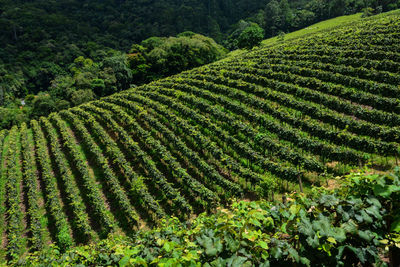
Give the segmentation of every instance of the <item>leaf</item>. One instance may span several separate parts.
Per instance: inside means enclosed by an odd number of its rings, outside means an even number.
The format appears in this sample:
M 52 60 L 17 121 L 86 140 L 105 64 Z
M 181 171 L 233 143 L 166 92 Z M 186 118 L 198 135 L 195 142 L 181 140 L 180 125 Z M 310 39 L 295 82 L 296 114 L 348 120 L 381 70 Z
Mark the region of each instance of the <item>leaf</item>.
M 365 231 L 363 231 L 359 230 L 358 233 L 359 237 L 363 239 L 368 242 L 370 242 L 372 240 L 373 236 L 369 230 Z
M 299 211 L 301 207 L 300 205 L 292 205 L 291 207 L 290 205 L 289 211 L 291 214 L 292 215 L 296 215 Z
M 189 251 L 186 255 L 182 256 L 182 259 L 189 262 L 193 260 L 197 260 L 199 258 L 197 252 L 195 251 Z
M 334 230 L 334 234 L 331 236 L 335 238 L 337 242 L 344 242 L 342 241 L 346 240 L 346 232 L 340 227 L 335 227 Z
M 336 240 L 334 240 L 336 239 L 332 237 L 328 237 L 327 240 L 329 242 L 333 244 L 337 244 Z
M 379 210 L 382 206 L 378 199 L 372 196 L 371 196 L 367 198 L 367 203 L 371 204 L 372 206 L 376 206 Z
M 175 245 L 173 242 L 165 242 L 163 248 L 168 254 L 170 252 L 174 249 Z
M 400 216 L 397 216 L 394 221 L 391 225 L 391 231 L 394 232 L 400 233 Z
M 382 219 L 382 215 L 380 213 L 379 207 L 378 207 L 374 205 L 372 206 L 371 206 L 366 209 L 365 210 L 366 213 L 375 217 L 375 219 L 381 220 Z
M 244 237 L 250 241 L 253 242 L 258 238 L 258 235 L 256 231 L 249 231 L 248 233 L 244 232 L 246 233 L 243 233 L 243 237 Z
M 335 196 L 331 195 L 325 195 L 321 196 L 320 200 L 321 204 L 322 204 L 326 207 L 331 207 L 337 205 L 338 201 L 338 200 Z
M 272 229 L 274 226 L 274 221 L 272 217 L 267 217 L 264 222 L 264 227 L 267 229 Z
M 252 217 L 249 221 L 252 225 L 261 227 L 262 225 L 259 220 L 253 218 Z
M 232 253 L 237 251 L 238 250 L 240 246 L 240 242 L 234 238 L 229 234 L 226 234 L 224 239 L 227 247 Z
M 382 197 L 387 198 L 394 192 L 396 192 L 400 191 L 400 186 L 392 185 L 388 185 L 384 186 L 380 185 L 375 185 L 373 188 L 374 194 Z
M 323 236 L 332 236 L 333 234 L 331 223 L 328 217 L 325 216 L 321 214 L 319 216 L 319 220 L 316 220 L 312 222 L 313 229 L 316 231 L 319 231 L 320 235 Z
M 214 233 L 211 229 L 208 231 L 200 237 L 197 237 L 197 240 L 199 244 L 205 248 L 205 253 L 209 256 L 215 256 L 220 252 L 222 251 L 223 247 L 222 243 L 220 238 L 214 238 Z
M 244 264 L 247 260 L 247 258 L 245 257 L 235 255 L 231 257 L 232 258 L 227 259 L 226 264 L 226 266 L 233 266 L 231 267 L 240 266 L 244 266 Z
M 345 246 L 345 248 L 347 248 L 351 251 L 357 256 L 361 263 L 365 263 L 366 259 L 365 260 L 365 256 L 361 248 L 357 248 L 350 246 Z
M 301 262 L 304 266 L 305 265 L 309 267 L 311 263 L 309 259 L 305 257 L 300 257 L 300 264 Z
M 130 260 L 130 256 L 126 255 L 128 256 L 124 256 L 119 262 L 119 266 L 122 267 L 126 266 L 128 265 Z
M 295 262 L 299 262 L 300 258 L 298 252 L 292 247 L 291 246 L 288 250 L 289 255 L 293 260 L 294 258 Z
M 320 243 L 318 238 L 315 234 L 313 237 L 309 236 L 306 240 L 306 241 L 312 248 L 316 248 L 320 246 Z
M 268 249 L 268 243 L 264 241 L 259 241 L 258 244 L 261 248 L 266 249 Z
M 263 262 L 265 263 L 261 263 L 259 267 L 270 267 L 270 262 L 268 261 Z
M 373 219 L 367 214 L 365 210 L 361 210 L 361 215 L 363 219 L 363 221 L 369 224 L 373 222 Z
M 343 224 L 342 223 L 341 229 L 342 229 L 347 233 L 355 234 L 357 231 L 357 226 L 355 222 L 351 219 L 349 221 Z
M 283 223 L 281 227 L 281 231 L 284 233 L 287 233 L 286 227 L 287 225 L 287 223 Z
M 307 236 L 311 236 L 315 234 L 314 229 L 313 231 L 312 225 L 309 219 L 310 218 L 303 218 L 299 224 L 298 231 L 299 229 L 299 232 Z
M 271 249 L 271 253 L 270 253 L 272 257 L 276 259 L 280 259 L 280 258 L 282 254 L 282 250 L 278 247 L 272 247 Z

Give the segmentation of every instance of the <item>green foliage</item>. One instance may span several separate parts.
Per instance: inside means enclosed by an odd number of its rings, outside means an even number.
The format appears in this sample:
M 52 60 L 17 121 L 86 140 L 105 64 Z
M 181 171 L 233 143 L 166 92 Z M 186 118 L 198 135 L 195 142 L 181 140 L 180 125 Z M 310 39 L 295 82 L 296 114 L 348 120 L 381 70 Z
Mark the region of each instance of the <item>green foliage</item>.
M 34 0 L 27 3 L 19 1 L 6 1 L 0 5 L 2 16 L 0 23 L 1 40 L 3 45 L 0 51 L 0 107 L 9 109 L 10 113 L 15 112 L 13 105 L 28 94 L 50 94 L 56 104 L 54 109 L 48 104 L 48 112 L 37 106 L 31 114 L 32 107 L 29 103 L 17 120 L 11 115 L 0 118 L 0 129 L 18 125 L 24 121 L 83 102 L 79 100 L 71 101 L 72 94 L 78 90 L 92 90 L 98 98 L 114 93 L 195 67 L 212 62 L 223 57 L 226 52 L 206 37 L 193 33 L 197 32 L 210 36 L 230 50 L 241 48 L 249 48 L 258 45 L 264 31 L 266 36 L 273 36 L 282 32 L 288 32 L 308 26 L 315 22 L 346 14 L 351 14 L 365 10 L 364 15 L 376 14 L 400 7 L 399 0 L 380 1 L 376 0 L 318 0 L 228 1 L 193 1 L 189 3 L 177 3 L 165 0 L 156 4 L 145 1 L 134 3 L 123 1 L 96 1 L 86 4 L 76 0 L 51 3 L 41 0 Z M 132 49 L 130 54 L 126 55 L 122 51 L 128 51 L 133 42 L 144 42 Z M 176 38 L 154 37 L 149 36 L 176 36 Z M 104 18 L 100 23 L 97 18 Z
M 374 10 L 370 7 L 365 8 L 363 10 L 362 17 L 369 17 L 373 15 L 374 14 Z
M 81 56 L 93 59 L 96 63 L 110 48 L 122 51 L 127 51 L 133 42 L 140 42 L 152 36 L 173 36 L 188 29 L 222 40 L 222 32 L 226 32 L 230 25 L 263 7 L 263 3 L 255 0 L 224 3 L 197 1 L 186 3 L 177 3 L 167 0 L 150 3 L 146 1 L 135 2 L 117 1 L 93 1 L 89 4 L 77 0 L 67 1 L 59 1 L 52 3 L 41 0 L 26 2 L 5 0 L 0 3 L 0 7 L 2 15 L 0 19 L 0 38 L 2 45 L 0 52 L 0 106 L 8 105 L 10 98 L 12 102 L 15 97 L 22 97 L 27 93 L 36 94 L 49 89 L 51 82 L 58 76 L 68 74 L 68 67 L 76 58 Z M 187 34 L 181 37 L 191 37 Z M 123 86 L 130 85 L 123 82 Z
M 71 98 L 71 100 L 74 105 L 78 105 L 91 101 L 95 99 L 95 95 L 94 95 L 93 91 L 87 89 L 85 90 L 80 89 L 82 90 L 78 90 L 72 93 Z
M 0 78 L 0 99 L 6 107 L 0 107 L 4 115 L 0 121 L 0 128 L 8 128 L 13 125 L 25 122 L 30 118 L 36 119 L 54 112 L 91 101 L 99 97 L 107 96 L 120 91 L 126 90 L 132 86 L 141 84 L 215 61 L 225 56 L 226 50 L 212 39 L 192 32 L 185 32 L 176 37 L 163 38 L 157 37 L 152 37 L 143 41 L 140 45 L 134 44 L 129 54 L 122 53 L 111 49 L 105 49 L 93 42 L 87 43 L 88 53 L 91 58 L 80 55 L 68 66 L 68 73 L 53 63 L 43 63 L 38 70 L 32 70 L 31 76 L 41 81 L 34 81 L 42 91 L 36 96 L 31 94 L 25 97 L 25 108 L 20 111 L 13 108 L 14 102 L 19 101 L 13 97 L 25 95 L 23 84 L 19 84 L 20 74 L 8 75 L 5 69 L 0 69 L 5 75 Z M 37 89 L 33 89 L 29 92 L 37 93 Z M 43 88 L 49 89 L 46 92 Z
M 9 128 L 13 126 L 14 125 L 19 125 L 24 122 L 27 122 L 29 118 L 27 114 L 26 115 L 26 110 L 21 109 L 20 107 L 13 104 L 14 105 L 10 105 L 6 108 L 0 107 L 0 129 Z
M 258 24 L 241 20 L 236 27 L 238 28 L 228 37 L 226 46 L 232 50 L 242 48 L 250 49 L 255 46 L 259 45 L 264 38 L 264 31 Z
M 134 44 L 128 56 L 129 60 L 129 65 L 133 72 L 133 80 L 136 82 L 150 81 L 158 77 L 168 76 L 173 74 L 218 60 L 225 56 L 226 52 L 224 48 L 216 43 L 213 39 L 191 32 L 184 32 L 175 37 L 162 38 L 160 37 L 151 37 L 141 42 L 140 45 Z
M 383 238 L 380 242 L 385 246 L 385 250 L 389 250 L 391 252 L 391 256 L 397 258 L 397 262 L 399 262 L 398 253 L 400 250 L 400 218 L 399 214 L 400 206 L 400 168 L 397 168 L 395 173 L 382 176 L 376 174 L 374 175 L 364 175 L 361 173 L 355 174 L 349 177 L 340 192 L 343 195 L 353 195 L 360 198 L 369 198 L 370 204 L 380 203 L 378 207 L 379 208 L 385 209 L 385 215 L 378 218 L 383 221 L 388 230 L 384 233 Z M 376 208 L 370 208 L 365 210 L 366 213 L 370 215 L 378 212 Z M 375 198 L 371 198 L 368 196 L 375 196 Z
M 255 46 L 259 45 L 264 38 L 264 30 L 256 24 L 254 24 L 249 27 L 248 27 L 239 35 L 238 40 L 238 44 L 239 48 L 245 48 L 249 49 Z
M 58 195 L 57 185 L 57 181 L 52 172 L 51 160 L 47 149 L 46 140 L 42 131 L 37 121 L 31 121 L 31 126 L 33 131 L 35 144 L 37 149 L 37 154 L 38 168 L 41 172 L 45 187 L 45 191 L 47 196 L 45 204 L 50 212 L 49 213 L 53 220 L 57 231 L 55 235 L 55 241 L 61 251 L 64 251 L 70 247 L 74 242 L 72 237 L 70 233 L 70 227 L 67 221 L 67 217 L 62 211 L 62 207 L 61 200 Z
M 319 21 L 339 16 L 357 13 L 363 11 L 365 16 L 368 16 L 374 14 L 378 14 L 384 11 L 395 9 L 396 5 L 396 0 L 381 1 L 373 0 L 313 0 L 309 1 L 297 0 L 293 1 L 281 0 L 272 0 L 266 4 L 264 12 L 264 27 L 266 36 L 274 36 L 281 32 L 288 32 L 308 26 Z
M 392 186 L 399 184 L 399 172 L 386 176 L 357 174 L 353 174 L 344 179 L 344 186 L 333 190 L 315 188 L 309 196 L 296 193 L 289 195 L 288 202 L 284 204 L 263 201 L 259 202 L 234 202 L 229 209 L 219 208 L 214 215 L 203 214 L 191 221 L 183 224 L 174 218 L 164 220 L 159 228 L 148 231 L 140 231 L 133 239 L 113 236 L 95 245 L 75 248 L 60 256 L 55 248 L 41 255 L 32 255 L 26 259 L 32 265 L 54 261 L 60 264 L 72 264 L 97 265 L 101 264 L 125 266 L 138 264 L 152 266 L 158 265 L 207 266 L 224 265 L 261 266 L 292 265 L 297 264 L 301 266 L 353 266 L 359 264 L 381 264 L 381 254 L 385 246 L 395 247 L 400 245 L 399 240 L 391 237 L 397 232 L 396 228 L 388 231 L 386 216 L 397 215 L 400 211 L 396 198 L 399 191 Z M 395 200 L 397 204 L 388 210 L 385 203 Z M 387 237 L 391 238 L 391 243 L 387 243 Z
M 34 118 L 38 118 L 41 116 L 45 116 L 52 112 L 54 112 L 56 109 L 55 103 L 52 97 L 48 94 L 43 94 L 36 96 L 32 103 L 32 117 Z
M 23 257 L 35 251 L 32 260 L 55 261 L 87 261 L 89 265 L 128 264 L 131 260 L 137 264 L 228 265 L 366 265 L 387 258 L 398 266 L 399 220 L 399 170 L 392 175 L 351 175 L 344 180 L 344 186 L 334 190 L 312 189 L 311 185 L 332 184 L 332 177 L 343 175 L 361 166 L 370 166 L 383 172 L 397 165 L 400 154 L 399 57 L 398 49 L 399 11 L 373 17 L 359 20 L 354 24 L 292 41 L 287 39 L 274 46 L 263 47 L 173 76 L 117 93 L 31 122 L 0 133 L 0 231 L 7 240 L 5 248 L 0 251 L 0 261 L 23 264 Z M 209 39 L 187 32 L 178 37 L 149 39 L 141 45 L 135 45 L 127 56 L 111 50 L 99 52 L 95 43 L 87 44 L 91 57 L 79 55 L 69 67 L 70 75 L 62 75 L 53 81 L 50 92 L 27 96 L 25 101 L 11 101 L 8 107 L 37 116 L 113 92 L 142 70 L 145 75 L 157 64 L 187 64 L 181 54 L 189 51 L 194 58 L 209 55 L 206 48 L 219 48 Z M 127 235 L 131 238 L 120 238 L 122 252 L 114 251 L 119 246 L 109 241 L 99 242 L 109 236 Z M 209 214 L 219 206 L 227 207 L 234 197 L 250 201 L 235 203 L 230 210 L 218 209 L 216 214 Z M 282 205 L 274 201 L 280 194 L 299 189 L 307 194 L 284 194 Z M 157 63 L 149 64 L 149 48 Z M 209 212 L 185 223 L 181 222 L 203 212 Z M 50 242 L 58 246 L 61 253 L 50 247 Z M 145 225 L 154 230 L 141 231 Z

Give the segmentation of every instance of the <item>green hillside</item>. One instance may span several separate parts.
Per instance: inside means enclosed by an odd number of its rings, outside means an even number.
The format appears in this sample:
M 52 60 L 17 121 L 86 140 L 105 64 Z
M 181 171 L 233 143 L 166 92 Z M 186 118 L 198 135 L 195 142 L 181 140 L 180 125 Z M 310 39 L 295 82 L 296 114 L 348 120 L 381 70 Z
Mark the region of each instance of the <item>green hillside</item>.
M 230 198 L 257 199 L 264 198 L 273 199 L 276 194 L 298 189 L 301 182 L 306 190 L 308 185 L 324 183 L 332 177 L 344 174 L 357 167 L 368 165 L 380 171 L 389 170 L 397 164 L 400 151 L 400 11 L 395 11 L 383 16 L 361 20 L 351 25 L 262 48 L 212 64 L 74 108 L 0 133 L 0 231 L 2 235 L 0 261 L 18 259 L 28 252 L 44 249 L 54 243 L 63 250 L 71 246 L 93 242 L 105 238 L 109 233 L 132 234 L 140 228 L 156 224 L 162 218 L 173 215 L 184 220 L 197 213 L 215 209 L 216 205 L 228 203 Z
M 347 25 L 351 25 L 352 23 L 356 23 L 363 19 L 362 17 L 362 13 L 355 13 L 357 14 L 342 16 L 323 21 L 309 26 L 303 29 L 285 34 L 282 38 L 286 41 L 292 40 L 298 38 L 302 38 L 308 35 L 331 30 L 336 27 L 344 27 Z M 264 45 L 275 45 L 280 42 L 282 37 L 276 36 L 265 40 L 261 43 Z M 387 14 L 383 15 L 387 17 Z M 374 19 L 377 17 L 375 15 Z

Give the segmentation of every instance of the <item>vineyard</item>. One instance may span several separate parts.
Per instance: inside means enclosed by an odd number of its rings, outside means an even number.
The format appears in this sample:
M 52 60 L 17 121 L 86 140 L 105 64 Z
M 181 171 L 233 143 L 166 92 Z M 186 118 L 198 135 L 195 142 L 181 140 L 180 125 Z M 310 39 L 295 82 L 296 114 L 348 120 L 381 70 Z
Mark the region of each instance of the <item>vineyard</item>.
M 387 15 L 363 20 L 349 27 L 344 27 L 271 46 L 267 46 L 165 79 L 49 116 L 0 133 L 0 232 L 2 237 L 0 260 L 17 260 L 29 252 L 42 250 L 54 243 L 63 250 L 69 247 L 103 239 L 110 233 L 133 234 L 140 228 L 155 224 L 162 218 L 171 215 L 184 219 L 203 211 L 209 211 L 233 198 L 244 199 L 272 199 L 279 193 L 291 190 L 305 190 L 311 184 L 325 183 L 330 177 L 344 174 L 352 169 L 367 165 L 380 170 L 387 170 L 398 164 L 400 151 L 400 11 Z

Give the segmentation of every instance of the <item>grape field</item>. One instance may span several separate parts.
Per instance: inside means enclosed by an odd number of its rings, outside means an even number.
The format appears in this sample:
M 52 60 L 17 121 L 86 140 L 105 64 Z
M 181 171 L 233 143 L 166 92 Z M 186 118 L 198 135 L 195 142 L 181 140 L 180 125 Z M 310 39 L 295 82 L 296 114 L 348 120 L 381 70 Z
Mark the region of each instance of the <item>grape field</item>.
M 0 261 L 17 259 L 29 252 L 42 250 L 54 243 L 62 249 L 106 238 L 109 233 L 118 232 L 128 235 L 169 215 L 184 219 L 203 211 L 209 211 L 233 198 L 243 199 L 272 198 L 276 194 L 290 190 L 299 190 L 301 185 L 324 182 L 326 178 L 344 174 L 350 170 L 368 165 L 381 170 L 397 165 L 400 152 L 400 16 L 398 12 L 385 16 L 363 20 L 353 25 L 270 46 L 261 47 L 240 55 L 192 70 L 42 118 L 0 133 L 0 232 L 1 236 Z

